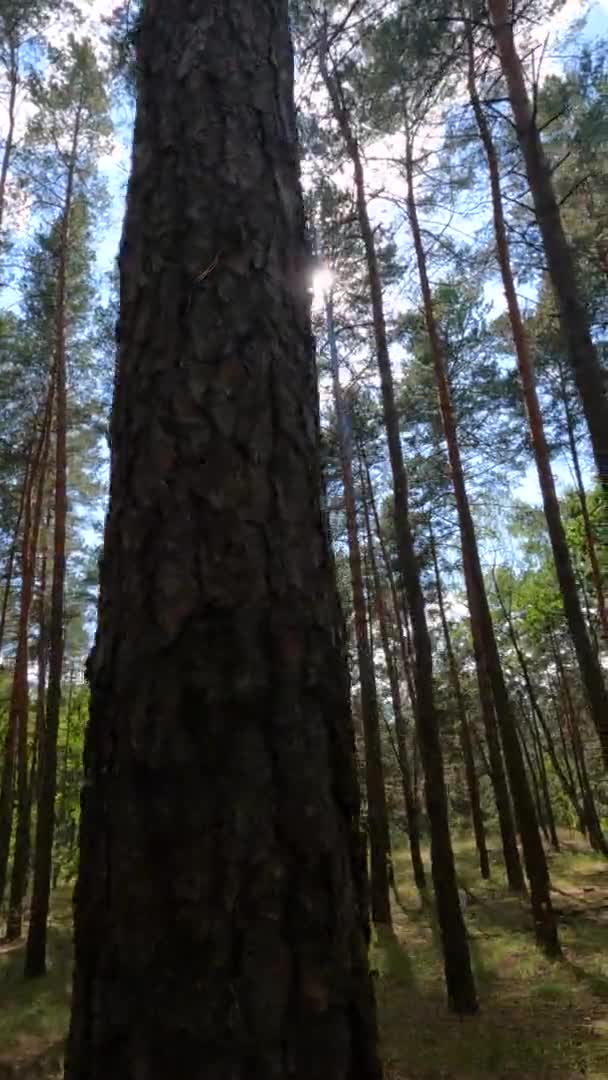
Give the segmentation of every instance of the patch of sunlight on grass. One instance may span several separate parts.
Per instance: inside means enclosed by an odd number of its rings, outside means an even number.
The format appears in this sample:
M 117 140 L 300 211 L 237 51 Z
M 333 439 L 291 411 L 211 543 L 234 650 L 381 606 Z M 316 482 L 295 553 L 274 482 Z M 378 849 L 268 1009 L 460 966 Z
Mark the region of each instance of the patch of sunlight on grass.
M 469 891 L 466 918 L 481 1010 L 477 1018 L 456 1018 L 447 1012 L 435 913 L 432 905 L 421 906 L 413 883 L 407 850 L 394 852 L 402 908 L 395 907 L 395 941 L 374 942 L 373 951 L 382 1035 L 389 1080 L 488 1080 L 493 1077 L 509 1080 L 573 1080 L 577 1077 L 608 1079 L 608 957 L 605 944 L 607 924 L 593 917 L 593 907 L 608 902 L 608 866 L 603 859 L 580 849 L 565 835 L 563 853 L 551 856 L 551 876 L 566 895 L 556 894 L 556 907 L 573 908 L 573 895 L 581 910 L 561 921 L 560 932 L 566 957 L 562 963 L 549 962 L 536 947 L 528 900 L 508 893 L 497 838 L 491 838 L 492 880 L 481 881 L 473 840 L 458 835 L 454 844 L 459 883 Z M 407 957 L 404 970 L 394 951 Z

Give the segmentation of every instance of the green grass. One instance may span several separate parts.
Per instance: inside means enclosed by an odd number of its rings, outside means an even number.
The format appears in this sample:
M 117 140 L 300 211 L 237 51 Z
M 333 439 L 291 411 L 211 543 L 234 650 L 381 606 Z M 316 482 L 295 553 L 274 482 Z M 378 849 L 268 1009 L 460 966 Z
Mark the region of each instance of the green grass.
M 447 1013 L 434 913 L 420 901 L 412 882 L 407 851 L 398 850 L 395 858 L 401 903 L 394 906 L 394 935 L 373 938 L 373 956 L 381 1027 L 388 1080 L 483 1080 L 490 1077 L 517 1080 L 570 1080 L 608 1080 L 608 864 L 602 858 L 576 850 L 573 844 L 552 859 L 556 906 L 564 915 L 560 928 L 565 960 L 551 963 L 536 949 L 527 904 L 509 895 L 496 850 L 492 862 L 492 882 L 484 883 L 478 875 L 473 844 L 462 839 L 455 844 L 459 880 L 470 892 L 466 916 L 481 1008 L 478 1017 L 461 1019 Z
M 412 881 L 408 853 L 400 848 L 395 855 L 400 904 L 394 903 L 394 933 L 374 933 L 371 961 L 374 970 L 387 1080 L 576 1080 L 608 1080 L 608 863 L 567 841 L 561 854 L 551 857 L 555 904 L 562 914 L 560 930 L 565 960 L 552 964 L 536 950 L 527 904 L 508 894 L 497 851 L 492 854 L 492 881 L 484 884 L 478 875 L 473 845 L 465 839 L 455 843 L 459 880 L 470 892 L 466 915 L 481 1007 L 479 1017 L 461 1019 L 449 1014 L 446 1005 L 437 927 L 432 904 L 422 904 Z M 71 970 L 71 915 L 69 890 L 61 890 L 55 899 L 50 937 L 50 973 L 41 980 L 23 981 L 23 949 L 0 950 L 0 1080 L 4 1063 L 34 1061 L 50 1050 L 48 1076 L 54 1076 L 58 1049 L 67 1029 Z
M 48 971 L 44 977 L 26 981 L 23 976 L 24 953 L 22 945 L 14 947 L 0 946 L 0 1076 L 5 1065 L 10 1061 L 13 1065 L 47 1056 L 54 1067 L 55 1051 L 65 1036 L 69 1015 L 72 962 L 71 908 L 69 890 L 59 890 L 56 895 L 49 932 Z

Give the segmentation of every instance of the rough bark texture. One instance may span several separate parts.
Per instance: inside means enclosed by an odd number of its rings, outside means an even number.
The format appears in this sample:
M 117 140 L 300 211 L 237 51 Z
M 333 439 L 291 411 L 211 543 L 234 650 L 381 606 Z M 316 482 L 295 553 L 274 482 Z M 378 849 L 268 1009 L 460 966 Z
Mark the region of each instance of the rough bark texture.
M 529 99 L 520 58 L 514 42 L 511 7 L 508 0 L 487 0 L 496 45 L 507 87 L 518 139 L 524 160 L 550 276 L 558 305 L 562 330 L 590 434 L 599 478 L 608 486 L 608 400 L 606 382 L 590 333 L 588 316 L 578 288 L 573 255 L 564 231 L 558 202 L 552 182 L 551 167 L 545 154 L 536 120 L 536 113 Z
M 378 706 L 373 663 L 367 627 L 367 613 L 363 578 L 353 471 L 353 452 L 351 428 L 342 394 L 332 299 L 329 295 L 326 301 L 326 324 L 331 362 L 333 394 L 337 423 L 339 451 L 343 482 L 345 515 L 346 519 L 357 653 L 361 694 L 361 708 L 365 747 L 365 770 L 368 808 L 368 821 L 371 879 L 371 909 L 373 922 L 392 925 L 389 884 L 390 868 L 390 837 L 384 780 Z
M 120 346 L 112 424 L 111 494 L 102 565 L 98 634 L 89 667 L 92 699 L 85 754 L 80 874 L 75 899 L 76 967 L 66 1074 L 67 1080 L 251 1080 L 380 1080 L 373 997 L 367 966 L 365 888 L 346 662 L 321 497 L 316 380 L 309 316 L 309 269 L 299 186 L 287 1 L 146 0 L 138 38 L 139 81 L 133 164 L 121 252 Z
M 601 740 L 604 761 L 608 766 L 608 695 L 599 660 L 590 640 L 578 596 L 576 581 L 560 510 L 537 390 L 532 355 L 521 312 L 511 265 L 509 242 L 503 208 L 499 163 L 493 139 L 476 87 L 474 54 L 471 26 L 467 23 L 469 48 L 468 80 L 469 92 L 488 166 L 491 188 L 497 259 L 501 274 L 531 440 L 556 572 L 566 619 L 576 655 L 591 714 Z
M 327 54 L 322 51 L 320 57 L 322 74 L 330 96 L 335 117 L 354 169 L 358 220 L 367 260 L 377 361 L 380 375 L 383 410 L 393 481 L 395 525 L 398 556 L 412 622 L 415 658 L 416 718 L 419 745 L 425 780 L 425 796 L 431 833 L 432 874 L 441 933 L 448 1000 L 451 1008 L 462 1013 L 477 1012 L 477 1002 L 465 926 L 461 909 L 449 825 L 448 808 L 438 714 L 435 706 L 431 641 L 426 618 L 425 604 L 409 516 L 409 490 L 401 442 L 384 314 L 381 280 L 373 232 L 368 214 L 363 166 L 359 147 L 353 132 L 337 76 L 329 71 Z
M 418 812 L 414 795 L 407 743 L 407 731 L 403 707 L 399 675 L 389 636 L 387 615 L 374 546 L 368 502 L 369 492 L 365 492 L 365 478 L 361 467 L 361 483 L 368 549 L 374 586 L 374 595 L 391 696 L 395 726 L 397 758 L 401 775 L 411 859 L 415 882 L 419 890 L 426 889 L 426 879 L 421 853 Z
M 413 176 L 413 149 L 410 134 L 406 130 L 406 162 L 408 193 L 408 212 L 418 266 L 427 330 L 434 366 L 440 407 L 458 516 L 467 591 L 472 616 L 480 626 L 484 660 L 491 683 L 518 828 L 522 843 L 526 871 L 530 885 L 531 900 L 537 941 L 549 956 L 558 956 L 560 951 L 556 923 L 551 903 L 549 875 L 532 795 L 526 774 L 522 750 L 504 679 L 481 566 L 474 524 L 470 508 L 460 452 L 456 420 L 440 334 L 435 316 L 415 198 Z
M 50 899 L 53 843 L 55 824 L 55 803 L 57 776 L 57 742 L 61 704 L 64 643 L 64 612 L 66 560 L 67 489 L 67 373 L 66 366 L 68 325 L 67 296 L 70 249 L 70 226 L 80 134 L 81 110 L 81 105 L 76 110 L 67 170 L 59 244 L 55 321 L 53 378 L 55 415 L 52 584 L 50 599 L 48 681 L 44 733 L 40 749 L 39 787 L 37 809 L 32 894 L 25 963 L 26 977 L 38 977 L 46 972 L 47 925 Z
M 471 736 L 456 658 L 453 650 L 450 632 L 445 610 L 441 578 L 432 526 L 428 527 L 435 578 L 438 606 L 448 661 L 450 679 L 455 701 L 459 725 L 460 741 L 475 837 L 479 860 L 481 876 L 487 880 L 490 876 L 490 867 L 480 797 L 479 785 L 475 765 Z

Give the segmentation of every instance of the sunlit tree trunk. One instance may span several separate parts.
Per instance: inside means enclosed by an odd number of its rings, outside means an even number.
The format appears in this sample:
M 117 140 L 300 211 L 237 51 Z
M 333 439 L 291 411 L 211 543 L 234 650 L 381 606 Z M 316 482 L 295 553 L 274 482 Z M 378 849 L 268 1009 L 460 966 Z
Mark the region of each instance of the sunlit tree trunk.
M 474 51 L 471 24 L 467 20 L 469 50 L 468 79 L 469 92 L 488 166 L 491 187 L 496 253 L 502 279 L 524 401 L 557 578 L 567 623 L 576 654 L 592 717 L 599 734 L 605 762 L 608 766 L 608 695 L 599 660 L 590 640 L 578 596 L 576 580 L 560 510 L 536 385 L 532 356 L 520 308 L 511 265 L 510 252 L 502 199 L 499 163 L 492 135 L 476 88 Z
M 431 865 L 442 943 L 448 1000 L 451 1008 L 460 1013 L 475 1013 L 478 1008 L 465 925 L 461 909 L 449 824 L 447 796 L 438 714 L 434 698 L 432 647 L 409 513 L 409 489 L 401 442 L 385 320 L 381 281 L 374 236 L 368 212 L 363 165 L 359 146 L 353 131 L 337 74 L 329 70 L 330 59 L 323 43 L 319 58 L 322 75 L 332 103 L 333 112 L 354 171 L 358 221 L 366 255 L 371 301 L 376 355 L 380 377 L 383 411 L 393 482 L 395 525 L 397 550 L 413 631 L 415 662 L 416 715 L 418 740 L 425 781 L 425 797 L 431 833 Z
M 528 95 L 521 61 L 514 41 L 513 13 L 508 0 L 488 0 L 488 8 L 496 46 L 506 83 L 518 140 L 523 156 L 550 277 L 558 305 L 562 330 L 590 434 L 599 478 L 608 485 L 608 401 L 605 378 L 591 336 L 588 317 L 577 283 L 573 255 L 564 231 L 559 205 L 553 185 L 550 163 L 545 155 L 534 109 Z
M 413 151 L 411 133 L 406 117 L 406 168 L 408 213 L 418 267 L 427 330 L 435 372 L 441 414 L 450 465 L 451 476 L 458 513 L 465 577 L 472 618 L 478 619 L 481 630 L 484 659 L 491 683 L 513 801 L 530 889 L 533 914 L 537 941 L 548 955 L 559 955 L 560 950 L 556 923 L 551 904 L 549 873 L 515 722 L 507 692 L 486 592 L 461 459 L 456 421 L 445 361 L 443 346 L 435 317 L 423 243 L 418 219 L 414 188 Z

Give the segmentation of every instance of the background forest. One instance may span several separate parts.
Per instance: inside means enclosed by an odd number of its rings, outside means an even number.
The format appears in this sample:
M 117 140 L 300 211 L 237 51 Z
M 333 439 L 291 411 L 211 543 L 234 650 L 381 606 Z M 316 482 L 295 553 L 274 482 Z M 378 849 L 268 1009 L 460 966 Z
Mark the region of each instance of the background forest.
M 325 501 L 348 640 L 354 720 L 371 878 L 372 958 L 388 1077 L 608 1077 L 608 961 L 603 937 L 608 909 L 608 404 L 608 9 L 605 4 L 519 0 L 509 33 L 496 33 L 500 1 L 292 0 L 302 177 L 311 247 L 310 286 L 317 355 Z M 118 289 L 115 267 L 130 159 L 138 14 L 136 2 L 0 0 L 0 274 L 0 897 L 5 943 L 0 948 L 0 1077 L 56 1068 L 66 1020 L 70 943 L 69 898 L 77 867 L 83 744 L 88 708 L 86 661 L 95 630 L 98 571 L 109 474 L 108 421 L 113 389 Z M 234 423 L 229 401 L 217 405 L 216 421 L 229 434 Z M 214 274 L 214 262 L 201 268 L 192 292 Z M 454 851 L 459 905 L 449 900 Z M 481 1015 L 462 1024 L 449 1013 L 474 1014 L 479 999 Z M 409 512 L 394 516 L 395 499 Z

